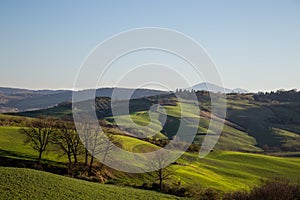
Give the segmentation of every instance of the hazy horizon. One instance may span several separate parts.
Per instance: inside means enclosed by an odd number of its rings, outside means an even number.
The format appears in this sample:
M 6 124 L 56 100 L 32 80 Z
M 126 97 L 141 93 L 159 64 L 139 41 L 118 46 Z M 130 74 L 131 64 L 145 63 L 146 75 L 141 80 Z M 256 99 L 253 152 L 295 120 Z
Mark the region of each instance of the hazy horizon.
M 65 90 L 74 91 L 74 88 L 28 88 L 22 87 L 8 86 L 4 86 L 0 85 L 0 88 L 8 88 L 17 89 L 34 90 L 36 91 L 41 90 L 53 90 L 51 91 Z M 279 90 L 284 90 L 286 91 L 295 89 L 298 91 L 300 90 L 297 88 L 280 88 L 272 90 L 263 90 L 253 91 L 249 90 L 246 88 L 237 87 L 233 88 L 229 88 L 225 86 L 224 87 L 225 89 L 229 89 L 233 90 L 237 89 L 241 89 L 249 91 L 250 93 L 267 92 L 271 92 L 271 91 L 275 92 Z M 174 91 L 172 90 L 166 90 L 154 88 L 148 87 L 138 87 L 140 88 L 132 87 L 119 87 L 109 86 L 105 86 L 103 87 L 97 87 L 97 89 L 110 88 L 114 88 L 131 89 L 147 89 L 152 90 L 169 91 Z M 81 88 L 83 89 L 75 90 L 76 91 L 92 89 L 96 89 L 94 88 Z M 178 89 L 182 89 L 180 88 L 175 88 Z M 200 82 L 203 83 L 205 82 Z

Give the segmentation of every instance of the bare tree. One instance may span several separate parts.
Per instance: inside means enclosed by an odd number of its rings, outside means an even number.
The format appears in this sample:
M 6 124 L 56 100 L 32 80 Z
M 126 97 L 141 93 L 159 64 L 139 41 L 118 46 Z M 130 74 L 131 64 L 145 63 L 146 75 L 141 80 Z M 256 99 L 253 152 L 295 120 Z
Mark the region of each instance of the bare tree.
M 110 151 L 112 150 L 115 145 L 118 145 L 119 141 L 111 134 L 107 134 L 102 131 L 93 131 L 89 141 L 90 141 L 89 145 L 90 149 L 91 157 L 89 165 L 88 175 L 90 176 L 92 174 L 92 170 L 94 159 L 94 157 L 96 157 L 100 154 L 102 154 L 101 166 L 102 168 L 104 163 L 108 156 Z
M 83 151 L 83 146 L 81 142 L 80 138 L 73 124 L 66 122 L 61 122 L 58 127 L 58 131 L 54 134 L 53 135 L 52 139 L 54 144 L 57 144 L 68 157 L 69 165 L 68 170 L 69 168 L 69 173 L 72 174 L 72 163 L 74 163 L 74 167 L 77 164 L 78 160 L 78 155 L 80 155 Z M 72 161 L 72 157 L 73 159 L 75 161 Z
M 173 175 L 175 171 L 173 168 L 169 167 L 168 166 L 170 157 L 167 152 L 160 151 L 156 151 L 155 154 L 155 156 L 151 159 L 150 163 L 149 167 L 150 165 L 151 170 L 156 170 L 155 173 L 156 179 L 154 180 L 159 181 L 159 188 L 161 192 L 163 189 L 163 181 L 166 180 L 170 179 L 171 175 Z
M 89 123 L 89 120 L 90 116 L 86 114 L 81 114 L 80 116 L 80 120 L 81 122 L 77 124 L 78 131 L 80 135 L 80 137 L 85 148 L 85 165 L 88 165 L 89 155 L 90 145 L 92 145 L 92 141 L 95 135 L 95 130 L 96 130 L 100 129 L 93 124 Z M 102 126 L 107 124 L 103 121 L 99 121 L 99 122 L 101 126 Z
M 79 125 L 79 130 L 82 141 L 83 144 L 85 148 L 84 152 L 85 156 L 85 165 L 87 166 L 88 164 L 89 152 L 91 140 L 93 133 L 93 129 L 95 129 L 91 126 L 93 125 L 83 122 Z
M 26 144 L 30 143 L 32 145 L 33 149 L 37 151 L 38 153 L 38 162 L 39 164 L 42 158 L 42 154 L 45 152 L 48 145 L 51 139 L 51 135 L 54 133 L 55 129 L 55 120 L 51 118 L 41 118 L 35 120 L 31 123 L 30 127 L 26 128 L 22 128 L 20 129 L 20 133 L 24 134 L 26 137 L 24 142 Z
M 91 176 L 94 162 L 95 161 L 95 157 L 101 157 L 101 158 L 100 162 L 104 163 L 106 159 L 114 145 L 118 143 L 118 140 L 111 134 L 107 134 L 98 126 L 89 123 L 89 116 L 85 115 L 82 115 L 82 119 L 80 124 L 77 125 L 78 129 L 79 134 L 80 132 L 80 137 L 85 148 L 85 163 L 88 167 L 88 175 Z M 99 121 L 99 124 L 103 127 L 107 126 L 106 125 L 105 121 Z M 101 164 L 102 168 L 103 164 Z

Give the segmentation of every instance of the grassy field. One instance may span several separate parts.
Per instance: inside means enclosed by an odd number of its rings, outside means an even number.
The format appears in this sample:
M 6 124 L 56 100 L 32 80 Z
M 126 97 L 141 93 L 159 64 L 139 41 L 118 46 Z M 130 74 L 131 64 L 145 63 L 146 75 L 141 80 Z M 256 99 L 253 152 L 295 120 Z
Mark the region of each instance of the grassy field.
M 211 187 L 223 191 L 232 191 L 238 189 L 248 189 L 261 183 L 261 179 L 266 178 L 271 178 L 284 177 L 296 181 L 300 181 L 300 158 L 286 158 L 254 154 L 226 151 L 214 151 L 203 159 L 198 159 L 196 154 L 187 153 L 178 161 L 181 165 L 176 172 L 177 176 L 181 178 L 182 183 L 188 185 L 197 183 L 205 187 Z
M 114 200 L 119 199 L 150 199 L 148 200 L 157 199 L 180 199 L 173 196 L 151 191 L 135 189 L 131 188 L 100 184 L 83 181 L 53 174 L 29 169 L 11 168 L 0 167 L 0 199 L 34 199 L 38 200 L 43 199 L 58 199 L 56 200 L 65 199 L 110 199 Z
M 300 158 L 287 158 L 255 154 L 227 151 L 223 151 L 215 150 L 203 159 L 200 159 L 196 153 L 187 153 L 169 167 L 174 169 L 175 173 L 169 181 L 170 184 L 180 182 L 181 185 L 187 187 L 197 184 L 199 184 L 203 187 L 210 187 L 222 191 L 230 191 L 240 189 L 248 189 L 260 183 L 262 178 L 284 177 L 296 181 L 300 179 Z M 31 159 L 35 159 L 37 156 L 30 146 L 24 146 L 23 141 L 23 137 L 18 131 L 18 127 L 0 127 L 0 150 L 3 156 L 13 156 L 9 154 L 3 154 L 6 152 L 14 152 L 13 157 L 18 157 Z M 123 148 L 128 151 L 139 152 L 146 152 L 154 150 L 158 147 L 150 143 L 133 138 L 124 136 L 116 136 L 121 140 Z M 150 183 L 155 179 L 147 174 L 132 174 L 128 175 L 121 173 L 115 176 L 116 180 L 112 180 L 112 182 L 126 184 L 135 186 L 139 186 L 146 182 Z M 51 152 L 44 156 L 47 160 L 54 161 L 64 161 L 65 157 L 59 158 L 56 152 Z
M 275 103 L 263 103 L 255 101 L 252 96 L 238 98 L 234 95 L 229 95 L 227 98 L 227 116 L 228 120 L 237 124 L 244 128 L 252 137 L 256 138 L 257 144 L 261 147 L 267 144 L 269 146 L 285 147 L 294 148 L 294 150 L 300 150 L 300 140 L 297 139 L 300 133 L 299 122 L 300 124 L 300 117 L 299 102 L 289 103 L 288 102 L 282 103 L 277 102 Z
M 38 155 L 36 151 L 32 149 L 32 147 L 28 144 L 24 145 L 24 136 L 21 134 L 19 132 L 20 127 L 0 127 L 0 155 L 4 156 L 21 158 L 26 159 L 36 159 L 37 155 Z M 59 162 L 67 162 L 67 159 L 64 155 L 63 157 L 59 156 L 60 152 L 61 151 L 57 151 L 57 148 L 52 148 L 54 147 L 49 146 L 49 151 L 47 151 L 43 157 L 45 160 L 49 160 Z
M 122 148 L 127 151 L 138 153 L 144 153 L 154 151 L 160 147 L 158 147 L 148 142 L 143 141 L 135 138 L 124 136 L 116 136 L 114 137 L 121 141 L 122 145 Z
M 243 151 L 254 152 L 259 152 L 262 150 L 256 146 L 256 142 L 255 138 L 242 131 L 236 129 L 230 126 L 225 124 L 223 129 L 222 134 L 215 148 L 221 150 Z M 177 132 L 180 122 L 180 117 L 176 116 L 180 113 L 178 106 L 168 106 L 167 109 L 168 114 L 167 122 L 164 127 L 161 127 L 161 123 L 157 120 L 154 120 L 152 127 L 148 127 L 144 129 L 142 127 L 137 131 L 145 135 L 152 133 L 157 133 L 153 138 L 165 138 L 165 135 L 158 131 L 163 129 L 162 133 L 163 132 L 167 135 L 172 136 Z M 115 117 L 115 118 L 119 118 L 123 122 L 122 126 L 130 129 L 129 122 L 130 117 L 135 122 L 141 125 L 147 125 L 149 122 L 148 111 L 141 111 L 133 113 L 129 116 L 124 115 Z M 204 138 L 207 132 L 209 124 L 209 120 L 205 118 L 201 118 L 198 127 L 197 126 L 194 128 L 198 128 L 198 133 L 195 139 L 195 144 L 201 145 Z M 111 122 L 111 116 L 107 119 Z

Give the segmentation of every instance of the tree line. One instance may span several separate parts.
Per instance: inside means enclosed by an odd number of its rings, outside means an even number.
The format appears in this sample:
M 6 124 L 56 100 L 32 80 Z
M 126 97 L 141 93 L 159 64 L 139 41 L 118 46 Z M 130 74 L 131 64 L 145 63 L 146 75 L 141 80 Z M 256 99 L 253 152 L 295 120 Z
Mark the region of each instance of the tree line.
M 300 100 L 300 92 L 295 89 L 291 90 L 279 90 L 275 92 L 274 91 L 268 92 L 260 92 L 256 94 L 253 95 L 253 96 L 256 101 L 267 102 L 275 101 L 284 102 L 299 102 Z

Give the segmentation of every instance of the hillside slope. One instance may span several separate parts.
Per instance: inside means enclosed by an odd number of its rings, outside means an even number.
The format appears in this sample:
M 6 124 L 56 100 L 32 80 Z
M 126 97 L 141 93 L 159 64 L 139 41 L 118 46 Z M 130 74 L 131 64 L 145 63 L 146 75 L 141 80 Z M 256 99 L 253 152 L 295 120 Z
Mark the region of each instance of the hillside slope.
M 64 102 L 71 102 L 72 98 L 73 91 L 69 90 L 28 90 L 24 89 L 4 88 L 0 88 L 0 113 L 8 112 L 12 112 L 42 109 L 49 108 Z M 140 89 L 116 88 L 100 88 L 95 91 L 93 90 L 86 90 L 78 91 L 78 93 L 82 94 L 94 92 L 97 97 L 112 97 L 113 91 L 115 94 L 115 98 L 120 99 L 128 99 L 127 95 L 132 93 L 132 98 L 140 98 L 144 97 L 157 95 L 162 94 L 167 92 L 163 91 L 147 89 Z
M 168 182 L 171 184 L 180 182 L 181 186 L 188 187 L 192 185 L 199 184 L 203 187 L 210 187 L 222 191 L 231 191 L 239 189 L 248 189 L 261 183 L 262 178 L 284 177 L 296 181 L 300 179 L 300 158 L 287 158 L 228 151 L 217 151 L 215 150 L 203 159 L 199 158 L 197 153 L 186 153 L 169 167 L 174 169 L 175 173 Z M 29 159 L 33 161 L 38 157 L 35 151 L 28 145 L 24 146 L 22 135 L 18 132 L 16 127 L 0 127 L 0 153 L 1 157 L 7 157 L 19 159 Z M 118 183 L 135 186 L 140 186 L 144 183 L 152 183 L 155 178 L 146 174 L 132 174 L 120 173 L 113 170 L 114 178 L 110 181 L 117 184 Z M 128 151 L 139 152 L 148 152 L 157 149 L 158 147 L 145 141 L 143 141 L 130 137 L 122 136 L 118 136 L 123 148 Z M 57 152 L 50 151 L 49 153 L 44 155 L 47 163 L 52 162 L 67 162 L 66 156 L 59 157 Z M 82 163 L 84 159 L 80 159 Z
M 0 167 L 0 199 L 28 199 L 35 200 L 46 199 L 59 200 L 63 199 L 68 200 L 79 199 L 103 199 L 107 200 L 112 199 L 112 200 L 135 199 L 143 199 L 148 200 L 157 199 L 180 199 L 176 197 L 151 191 L 142 190 L 125 187 L 121 187 L 110 185 L 106 185 L 79 180 L 53 174 L 45 172 L 28 169 Z
M 264 150 L 270 152 L 279 152 L 283 151 L 288 152 L 300 152 L 300 104 L 298 100 L 299 95 L 297 92 L 297 99 L 283 96 L 279 92 L 279 100 L 256 98 L 257 94 L 227 94 L 227 111 L 226 122 L 222 134 L 218 143 L 216 149 L 237 151 L 258 152 Z M 198 127 L 198 134 L 195 142 L 200 145 L 204 137 L 207 133 L 207 129 L 209 125 L 211 107 L 209 93 L 199 91 L 197 94 L 201 111 L 198 116 L 191 116 L 189 112 L 181 113 L 181 109 L 174 95 L 167 94 L 139 99 L 130 100 L 130 116 L 122 115 L 112 117 L 109 98 L 96 98 L 96 113 L 99 118 L 107 121 L 107 122 L 115 125 L 115 118 L 123 119 L 125 128 L 130 133 L 130 127 L 126 127 L 129 121 L 130 117 L 138 124 L 145 125 L 149 124 L 149 108 L 154 104 L 161 103 L 167 111 L 167 121 L 163 128 L 159 120 L 153 121 L 160 138 L 163 138 L 163 134 L 170 139 L 175 135 L 179 127 L 181 115 L 192 117 L 200 117 L 200 123 Z M 23 116 L 37 117 L 41 115 L 45 115 L 71 119 L 72 115 L 71 104 L 64 104 L 51 108 L 29 112 L 19 113 L 17 114 Z M 145 135 L 149 131 L 139 130 L 131 130 Z M 182 92 L 188 95 L 188 92 Z M 122 100 L 120 104 L 122 107 Z
M 243 128 L 251 136 L 255 138 L 259 147 L 261 147 L 265 150 L 270 151 L 300 151 L 300 115 L 299 102 L 288 102 L 288 100 L 281 102 L 274 102 L 266 103 L 257 101 L 251 96 L 239 96 L 229 95 L 227 98 L 227 103 L 228 107 L 227 112 L 227 119 Z

